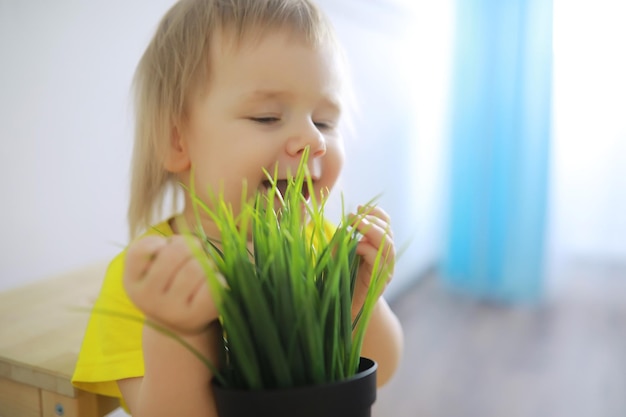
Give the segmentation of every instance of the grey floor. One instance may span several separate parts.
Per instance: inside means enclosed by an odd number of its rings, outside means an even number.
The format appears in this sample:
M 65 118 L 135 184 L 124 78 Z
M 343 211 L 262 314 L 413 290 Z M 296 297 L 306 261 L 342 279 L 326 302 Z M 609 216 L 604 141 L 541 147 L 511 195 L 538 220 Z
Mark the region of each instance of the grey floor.
M 562 269 L 550 281 L 545 299 L 536 306 L 506 306 L 478 302 L 447 291 L 435 275 L 423 278 L 417 286 L 392 305 L 404 325 L 406 351 L 401 368 L 392 381 L 380 390 L 372 415 L 379 417 L 626 417 L 626 263 L 596 262 L 575 262 Z

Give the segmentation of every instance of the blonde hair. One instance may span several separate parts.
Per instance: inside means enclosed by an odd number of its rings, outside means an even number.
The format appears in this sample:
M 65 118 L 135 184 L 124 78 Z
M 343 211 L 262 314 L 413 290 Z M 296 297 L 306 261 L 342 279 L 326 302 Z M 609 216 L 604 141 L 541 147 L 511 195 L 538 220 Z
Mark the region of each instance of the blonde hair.
M 178 196 L 177 177 L 164 169 L 163 159 L 166 155 L 173 132 L 184 124 L 192 95 L 207 91 L 210 72 L 209 56 L 211 41 L 216 34 L 227 33 L 238 44 L 243 40 L 258 39 L 271 30 L 282 29 L 290 30 L 315 47 L 322 45 L 337 46 L 330 24 L 311 0 L 181 0 L 172 7 L 163 18 L 137 67 L 134 80 L 136 126 L 131 171 L 130 202 L 128 212 L 129 233 L 132 239 L 160 219 L 167 199 L 172 198 L 172 209 L 176 210 Z

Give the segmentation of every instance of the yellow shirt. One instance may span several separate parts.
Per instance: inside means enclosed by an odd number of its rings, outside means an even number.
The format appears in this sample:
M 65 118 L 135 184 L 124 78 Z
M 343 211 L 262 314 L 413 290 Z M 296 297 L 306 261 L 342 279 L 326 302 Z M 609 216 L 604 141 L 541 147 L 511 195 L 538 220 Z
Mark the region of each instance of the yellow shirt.
M 123 408 L 126 408 L 117 384 L 118 380 L 135 377 L 142 377 L 144 373 L 144 366 L 142 345 L 143 313 L 137 309 L 127 295 L 122 282 L 126 250 L 112 260 L 107 270 L 100 293 L 95 303 L 85 334 L 72 380 L 73 385 L 85 391 L 120 398 Z M 174 235 L 167 221 L 152 228 L 147 234 Z M 137 317 L 137 321 L 97 312 L 104 310 Z

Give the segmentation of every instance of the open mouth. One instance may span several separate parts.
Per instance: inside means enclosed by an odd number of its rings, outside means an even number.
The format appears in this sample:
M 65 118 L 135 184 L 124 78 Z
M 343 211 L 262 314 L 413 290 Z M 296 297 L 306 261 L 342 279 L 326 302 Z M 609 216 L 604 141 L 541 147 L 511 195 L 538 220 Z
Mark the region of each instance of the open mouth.
M 284 198 L 288 187 L 289 181 L 285 179 L 277 179 L 276 182 L 276 188 Z M 307 202 L 310 196 L 310 191 L 307 183 L 305 182 L 302 187 L 301 193 Z M 261 183 L 266 190 L 272 189 L 272 185 L 269 180 L 265 180 Z

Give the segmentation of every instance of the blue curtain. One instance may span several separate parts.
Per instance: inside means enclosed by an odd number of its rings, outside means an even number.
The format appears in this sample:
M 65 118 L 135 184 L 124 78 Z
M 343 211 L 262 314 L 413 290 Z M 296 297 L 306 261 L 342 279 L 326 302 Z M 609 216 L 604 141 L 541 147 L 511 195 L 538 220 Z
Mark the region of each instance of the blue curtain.
M 451 111 L 447 237 L 442 270 L 443 279 L 452 287 L 482 298 L 505 301 L 534 300 L 541 296 L 543 286 L 549 150 L 551 123 L 552 57 L 552 0 L 457 0 Z

